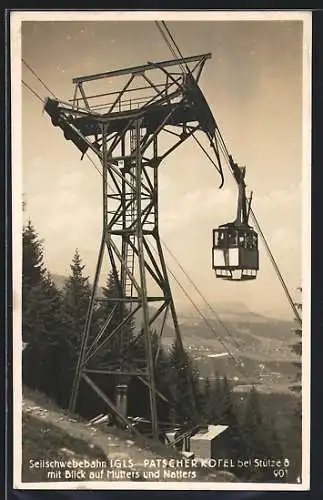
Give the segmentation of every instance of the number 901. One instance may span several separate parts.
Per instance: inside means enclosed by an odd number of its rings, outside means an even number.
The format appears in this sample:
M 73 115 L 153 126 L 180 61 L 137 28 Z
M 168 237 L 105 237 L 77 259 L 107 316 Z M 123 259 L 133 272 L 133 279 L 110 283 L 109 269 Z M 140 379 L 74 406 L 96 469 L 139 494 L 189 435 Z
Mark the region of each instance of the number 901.
M 287 469 L 274 469 L 273 472 L 275 478 L 286 478 L 288 474 Z

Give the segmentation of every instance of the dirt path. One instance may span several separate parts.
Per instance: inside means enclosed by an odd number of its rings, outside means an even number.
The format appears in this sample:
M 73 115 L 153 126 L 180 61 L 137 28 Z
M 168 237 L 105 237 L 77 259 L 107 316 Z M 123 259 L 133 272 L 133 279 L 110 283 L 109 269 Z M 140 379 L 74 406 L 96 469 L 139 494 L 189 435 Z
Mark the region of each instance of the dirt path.
M 108 462 L 108 469 L 104 471 L 104 481 L 125 481 L 134 480 L 141 481 L 186 481 L 191 479 L 196 481 L 231 482 L 236 480 L 232 474 L 220 471 L 213 471 L 187 465 L 183 468 L 176 460 L 183 461 L 182 457 L 174 450 L 165 446 L 161 443 L 136 436 L 132 437 L 124 431 L 111 427 L 106 426 L 104 430 L 72 417 L 48 404 L 46 408 L 27 397 L 23 400 L 23 413 L 25 421 L 34 419 L 34 427 L 40 427 L 43 437 L 39 441 L 43 445 L 36 451 L 43 457 L 51 460 L 62 458 L 66 459 L 83 460 L 87 457 L 91 460 L 98 459 Z M 81 480 L 98 480 L 98 476 L 102 471 L 102 467 L 96 466 L 91 478 L 87 472 L 87 478 L 77 477 Z M 50 445 L 50 441 L 54 432 L 58 434 L 57 443 L 53 450 Z M 41 480 L 48 480 L 48 476 L 44 474 Z M 62 475 L 54 479 L 62 481 Z M 35 438 L 33 436 L 29 442 L 33 442 Z M 149 470 L 152 476 L 146 476 Z M 29 483 L 31 474 L 27 475 Z M 37 430 L 34 434 L 37 440 Z M 60 436 L 58 430 L 62 431 Z M 46 444 L 46 433 L 48 437 Z M 26 463 L 29 459 L 27 456 Z
M 121 437 L 118 436 L 115 429 L 111 428 L 111 432 L 107 426 L 104 432 L 98 427 L 88 425 L 66 415 L 52 409 L 46 409 L 36 404 L 30 399 L 23 400 L 23 413 L 31 415 L 58 427 L 63 431 L 69 434 L 76 439 L 80 439 L 101 449 L 106 457 L 113 460 L 120 459 L 128 460 L 129 459 L 133 460 L 138 466 L 143 465 L 143 458 L 148 459 L 156 458 L 156 453 L 151 452 L 147 447 L 143 448 L 137 445 L 135 441 L 125 435 Z

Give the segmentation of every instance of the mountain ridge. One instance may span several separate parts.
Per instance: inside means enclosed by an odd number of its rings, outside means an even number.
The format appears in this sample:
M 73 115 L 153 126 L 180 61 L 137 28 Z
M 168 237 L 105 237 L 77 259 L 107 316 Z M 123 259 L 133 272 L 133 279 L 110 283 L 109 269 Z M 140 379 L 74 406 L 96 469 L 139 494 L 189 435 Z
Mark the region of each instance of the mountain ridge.
M 278 325 L 287 324 L 292 329 L 293 322 L 286 319 L 282 319 L 275 317 L 268 317 L 263 314 L 250 310 L 243 302 L 233 301 L 231 302 L 220 302 L 216 304 L 216 312 L 215 314 L 208 308 L 199 307 L 205 317 L 213 320 L 218 316 L 221 321 L 237 322 L 258 323 L 274 323 Z M 191 324 L 194 322 L 201 322 L 201 317 L 193 315 L 186 309 L 177 306 L 177 315 L 180 322 L 183 326 L 188 322 Z M 63 287 L 65 282 L 68 277 L 55 273 L 51 275 L 55 284 L 60 291 Z M 215 310 L 215 309 L 211 303 L 212 310 Z
M 216 369 L 226 373 L 231 377 L 239 376 L 239 370 L 233 362 L 230 353 L 234 353 L 237 358 L 246 365 L 246 369 L 249 375 L 258 377 L 259 367 L 263 365 L 269 373 L 274 373 L 271 377 L 271 386 L 281 382 L 282 378 L 275 379 L 275 372 L 283 373 L 284 380 L 292 369 L 294 359 L 291 346 L 295 341 L 295 335 L 293 331 L 294 322 L 275 318 L 268 318 L 260 314 L 251 312 L 243 303 L 232 302 L 232 303 L 216 304 L 216 314 L 210 309 L 203 308 L 203 318 L 189 313 L 187 308 L 183 310 L 178 310 L 178 320 L 184 347 L 188 349 L 197 364 L 202 376 L 211 376 Z M 169 349 L 175 338 L 175 332 L 171 318 L 169 314 L 163 330 L 162 341 L 165 348 Z M 53 275 L 53 279 L 58 288 L 62 289 L 66 277 L 59 275 Z M 135 317 L 136 331 L 140 330 L 142 323 L 142 313 L 140 309 Z M 159 331 L 163 320 L 163 313 L 156 320 L 153 326 Z M 156 311 L 155 307 L 150 306 L 150 317 Z

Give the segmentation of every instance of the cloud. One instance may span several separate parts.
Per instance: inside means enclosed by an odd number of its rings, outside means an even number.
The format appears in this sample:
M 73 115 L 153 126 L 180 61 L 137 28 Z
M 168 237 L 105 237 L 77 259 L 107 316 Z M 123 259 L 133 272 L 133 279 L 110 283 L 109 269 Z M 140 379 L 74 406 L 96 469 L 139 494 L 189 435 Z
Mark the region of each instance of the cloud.
M 159 192 L 166 192 L 170 190 L 170 189 L 174 189 L 175 185 L 174 181 L 167 175 L 166 175 L 160 171 L 158 175 L 159 175 Z
M 165 235 L 178 231 L 182 234 L 189 229 L 190 236 L 198 238 L 203 227 L 208 230 L 221 224 L 233 221 L 236 215 L 237 199 L 237 193 L 235 189 L 225 188 L 221 190 L 214 188 L 192 190 L 171 204 L 164 202 L 161 207 L 160 214 L 160 222 L 162 230 Z M 273 191 L 261 199 L 254 196 L 253 205 L 254 210 L 261 227 L 269 241 L 271 246 L 279 251 L 285 251 L 297 248 L 301 237 L 301 193 L 300 186 L 292 186 L 291 189 Z
M 234 217 L 235 211 L 235 204 L 236 202 L 234 193 L 227 189 L 220 190 L 213 188 L 204 189 L 199 189 L 189 192 L 180 198 L 176 200 L 176 204 L 172 205 L 172 209 L 167 209 L 166 206 L 160 212 L 161 225 L 166 232 L 175 230 L 179 228 L 183 229 L 186 225 L 190 225 L 193 232 L 195 227 L 201 224 L 201 222 L 206 220 L 211 221 L 214 217 L 216 208 L 216 216 L 221 225 L 224 221 L 220 220 L 221 216 L 229 218 Z
M 300 206 L 302 197 L 302 184 L 300 183 L 297 185 L 292 184 L 288 189 L 280 189 L 272 191 L 266 195 L 257 199 L 257 205 L 265 207 L 289 207 L 293 209 L 297 206 Z
M 273 233 L 271 237 L 271 245 L 276 248 L 280 248 L 284 252 L 290 252 L 291 250 L 300 251 L 301 243 L 301 238 L 299 234 L 295 231 L 293 231 L 285 227 L 281 227 L 276 229 Z

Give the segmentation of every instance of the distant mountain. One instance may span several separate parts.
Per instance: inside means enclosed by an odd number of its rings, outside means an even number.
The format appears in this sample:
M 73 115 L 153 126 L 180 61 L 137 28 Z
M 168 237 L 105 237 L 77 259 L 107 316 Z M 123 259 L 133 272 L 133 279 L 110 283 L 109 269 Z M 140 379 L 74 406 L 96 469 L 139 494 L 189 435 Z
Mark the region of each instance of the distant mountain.
M 253 336 L 283 341 L 287 341 L 293 337 L 292 328 L 295 326 L 293 321 L 282 320 L 273 318 L 269 318 L 257 313 L 250 311 L 247 307 L 242 304 L 224 304 L 219 303 L 213 307 L 213 311 L 204 309 L 203 314 L 211 326 L 220 333 L 224 334 L 232 329 L 240 336 L 244 336 L 249 333 Z M 197 316 L 186 316 L 179 314 L 178 318 L 180 323 L 184 329 L 194 329 L 200 338 L 208 338 L 210 329 L 202 318 Z
M 268 317 L 263 314 L 257 313 L 249 309 L 245 303 L 236 301 L 230 302 L 219 302 L 215 304 L 210 304 L 212 308 L 216 315 L 220 316 L 223 321 L 227 320 L 231 322 L 238 322 L 246 320 L 249 324 L 251 322 L 260 323 L 268 323 L 268 321 L 282 321 L 272 316 Z M 184 324 L 188 319 L 190 323 L 194 319 L 200 320 L 200 318 L 181 308 L 179 315 L 180 319 Z M 202 311 L 205 316 L 210 317 L 215 317 L 214 313 L 208 307 L 201 307 Z
M 55 273 L 51 275 L 54 282 L 58 289 L 61 290 L 63 289 L 65 282 L 67 279 L 67 277 L 59 274 L 55 274 Z
M 264 343 L 271 345 L 273 350 L 289 349 L 289 345 L 295 340 L 293 330 L 294 322 L 270 318 L 250 311 L 245 304 L 238 302 L 217 303 L 212 310 L 216 311 L 216 317 L 209 309 L 203 311 L 206 320 L 186 310 L 178 312 L 178 318 L 183 339 L 185 345 L 194 347 L 202 345 L 212 348 L 215 353 L 223 351 L 221 341 L 226 341 L 232 348 L 236 343 L 244 350 L 252 352 L 263 350 Z M 166 344 L 172 343 L 174 336 L 174 328 L 169 314 L 164 327 L 163 337 Z M 59 289 L 63 287 L 66 277 L 54 273 L 53 279 Z M 140 310 L 136 316 L 136 324 L 139 329 L 143 318 Z M 154 322 L 157 329 L 161 326 L 162 315 Z M 156 308 L 151 307 L 152 315 Z

